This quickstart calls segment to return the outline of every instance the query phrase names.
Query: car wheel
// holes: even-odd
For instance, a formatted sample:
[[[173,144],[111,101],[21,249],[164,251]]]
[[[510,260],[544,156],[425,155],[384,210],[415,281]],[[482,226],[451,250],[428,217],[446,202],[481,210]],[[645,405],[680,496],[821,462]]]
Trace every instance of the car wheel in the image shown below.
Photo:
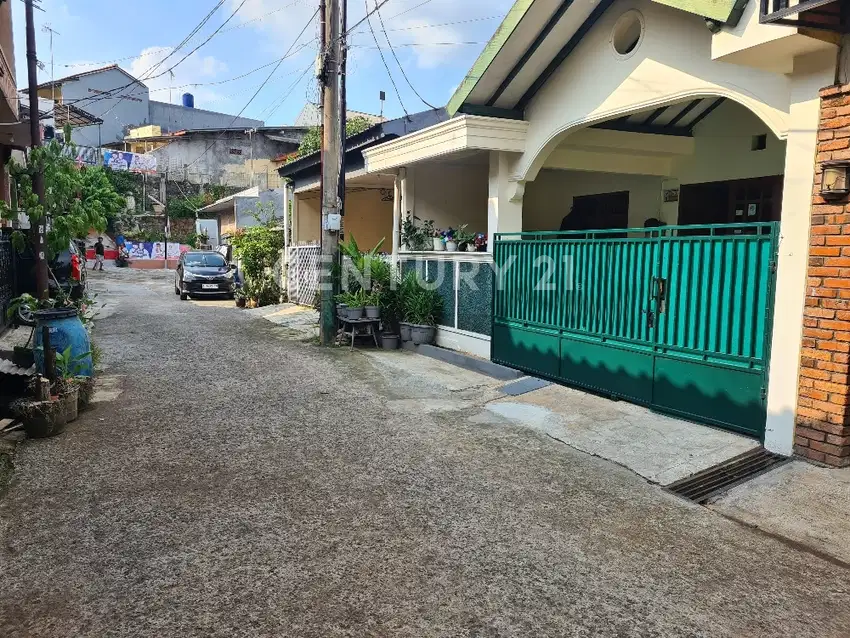
[[[181,292],[180,293],[180,299],[183,301],[188,300],[189,296],[187,293]]]

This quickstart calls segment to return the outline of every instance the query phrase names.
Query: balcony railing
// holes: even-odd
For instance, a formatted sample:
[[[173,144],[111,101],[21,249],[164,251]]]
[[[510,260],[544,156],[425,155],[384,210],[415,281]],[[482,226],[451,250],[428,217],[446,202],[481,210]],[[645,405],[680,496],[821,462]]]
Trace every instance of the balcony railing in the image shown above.
[[[842,33],[850,32],[848,28],[848,8],[847,3],[837,0],[800,0],[796,3],[792,0],[761,0],[759,22],[765,24],[772,24],[834,31]]]

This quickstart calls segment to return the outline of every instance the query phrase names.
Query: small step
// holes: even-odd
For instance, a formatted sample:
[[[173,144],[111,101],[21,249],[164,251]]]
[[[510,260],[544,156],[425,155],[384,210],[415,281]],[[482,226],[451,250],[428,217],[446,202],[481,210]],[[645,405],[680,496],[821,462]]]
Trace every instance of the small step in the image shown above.
[[[403,342],[402,347],[407,350],[452,364],[500,380],[515,380],[525,376],[523,372],[494,363],[474,356],[428,344],[416,345],[411,342]]]
[[[726,492],[732,488],[750,480],[790,460],[789,458],[768,451],[761,446],[666,486],[666,490],[698,504],[704,504],[714,497]]]

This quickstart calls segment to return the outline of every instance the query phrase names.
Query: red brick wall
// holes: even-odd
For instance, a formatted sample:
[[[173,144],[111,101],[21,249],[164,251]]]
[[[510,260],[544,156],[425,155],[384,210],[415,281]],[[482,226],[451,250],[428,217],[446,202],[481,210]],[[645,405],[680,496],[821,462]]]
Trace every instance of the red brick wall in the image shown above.
[[[810,246],[797,419],[795,450],[801,456],[835,466],[850,466],[850,198],[824,200],[820,195],[824,161],[850,159],[850,84],[822,89],[821,94],[821,111],[811,223]]]

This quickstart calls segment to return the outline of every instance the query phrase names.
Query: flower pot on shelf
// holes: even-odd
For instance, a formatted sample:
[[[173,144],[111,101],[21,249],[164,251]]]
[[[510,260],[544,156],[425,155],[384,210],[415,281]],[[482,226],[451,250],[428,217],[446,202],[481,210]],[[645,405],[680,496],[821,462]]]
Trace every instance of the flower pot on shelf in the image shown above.
[[[364,313],[366,318],[371,319],[376,319],[380,318],[380,310],[378,306],[366,305],[368,306],[364,306]]]
[[[413,324],[411,327],[411,340],[415,345],[430,344],[434,342],[436,334],[436,330],[435,326]]]
[[[466,244],[466,248],[467,252],[476,252],[476,247],[474,243],[470,242]]]
[[[362,306],[360,307],[354,307],[348,306],[346,309],[348,320],[358,320],[362,318],[364,310]]]
[[[35,401],[23,399],[12,403],[12,411],[21,418],[27,436],[31,438],[45,438],[55,436],[64,432],[66,423],[66,411],[64,399],[53,399],[46,401]]]
[[[447,240],[445,244],[446,251],[451,252],[456,252],[458,249],[458,245],[455,241],[451,240]]]
[[[393,334],[382,334],[381,339],[382,346],[384,349],[393,350],[398,349],[400,339],[399,335]]]
[[[400,336],[402,342],[408,342],[412,340],[411,331],[412,327],[410,323],[400,322],[399,326],[400,328]]]
[[[336,307],[337,311],[337,316],[341,318],[347,318],[347,308],[348,308],[347,304],[342,303],[338,303]]]
[[[446,246],[442,238],[438,237],[433,237],[433,251],[446,251]]]

